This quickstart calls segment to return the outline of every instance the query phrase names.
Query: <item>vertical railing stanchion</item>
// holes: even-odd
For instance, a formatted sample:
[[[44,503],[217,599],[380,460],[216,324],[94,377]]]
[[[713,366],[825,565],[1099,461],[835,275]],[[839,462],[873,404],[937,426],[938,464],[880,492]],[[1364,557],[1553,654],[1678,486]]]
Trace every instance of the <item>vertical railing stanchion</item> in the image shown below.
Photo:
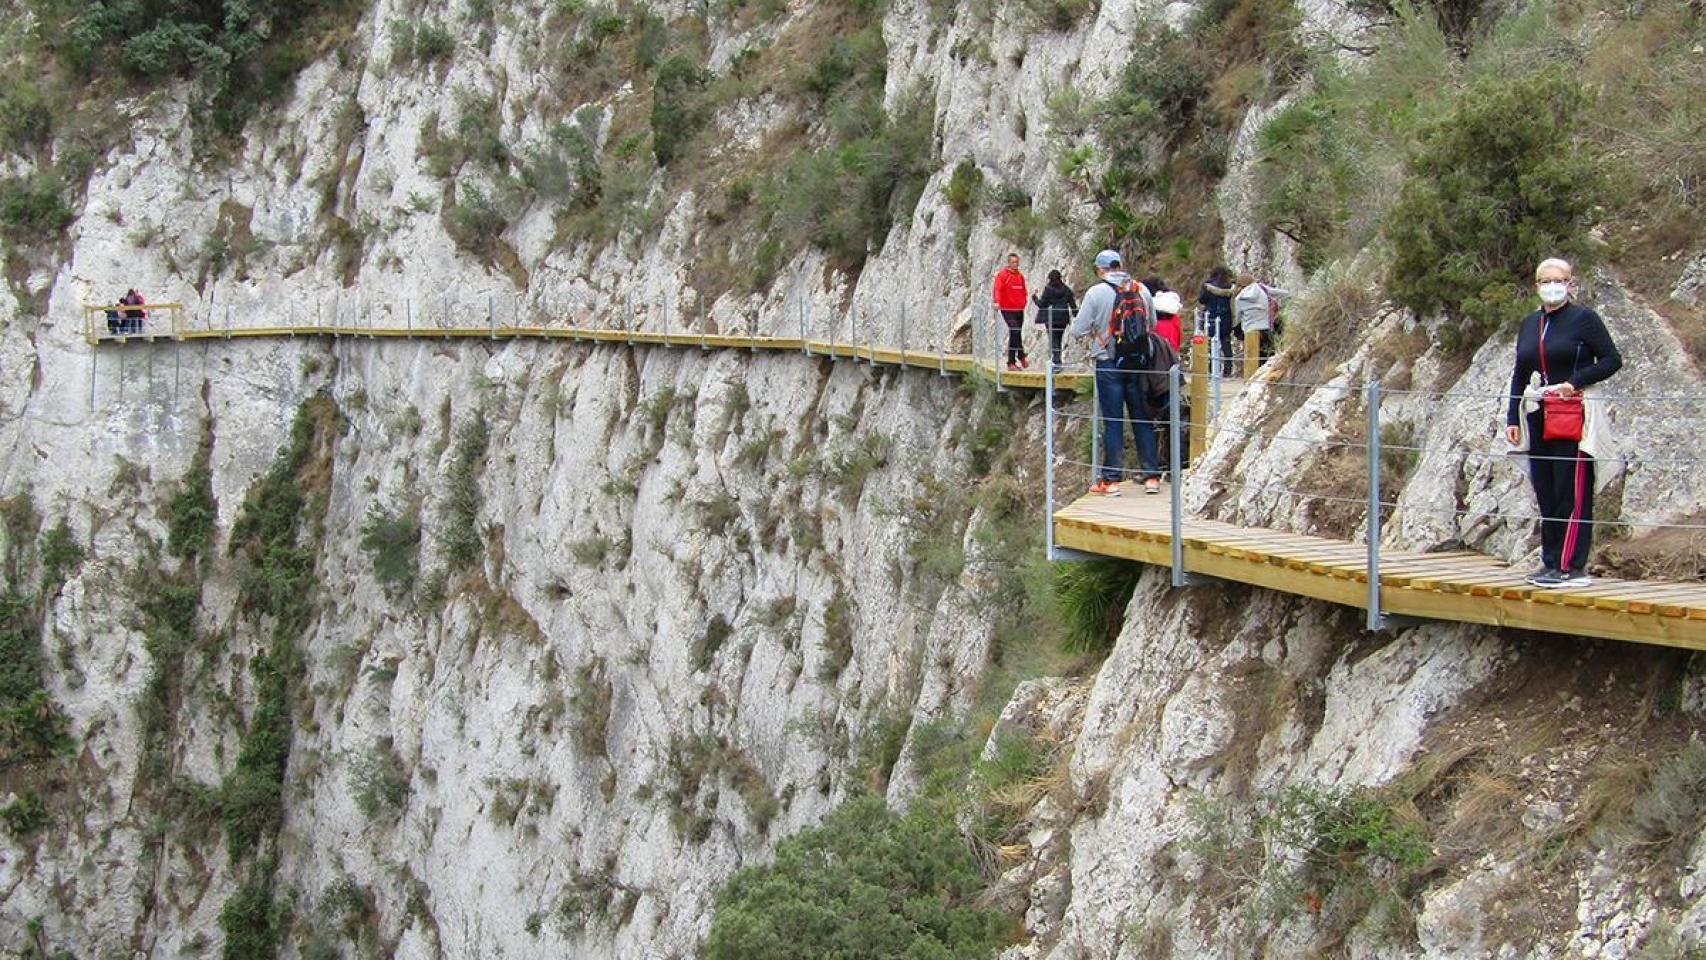
[[[702,352],[708,349],[706,336],[707,320],[702,294],[696,292],[697,314],[699,333],[699,344]]]
[[[992,365],[995,371],[996,389],[998,393],[1006,391],[1003,381],[1004,358],[1003,353],[1005,346],[1001,335],[1005,327],[1004,321],[1001,329],[994,330],[995,340]],[[1002,319],[998,311],[995,318]]]
[[[406,332],[412,337],[413,324],[412,321],[412,298],[405,300]]]
[[[807,322],[807,313],[805,297],[801,295],[799,302],[799,323],[802,355],[810,356],[809,336]]]
[[[1045,394],[1045,462],[1044,466],[1045,498],[1045,530],[1046,558],[1052,561],[1058,559],[1054,531],[1055,495],[1055,373],[1053,364],[1046,366],[1044,390]]]
[[[1381,610],[1380,581],[1381,502],[1380,485],[1380,393],[1378,381],[1371,380],[1366,386],[1368,503],[1367,526],[1367,628],[1372,631],[1383,629],[1384,619]]]
[[[1102,444],[1103,434],[1101,420],[1099,378],[1095,369],[1094,358],[1092,358],[1091,387],[1091,443],[1092,447],[1090,461],[1091,480],[1092,484],[1102,477],[1100,466],[1102,459]]]
[[[948,376],[945,359],[946,355],[946,344],[949,334],[950,323],[946,314],[942,314],[942,329],[938,335],[938,362],[939,376],[944,378]]]
[[[1182,491],[1181,394],[1183,387],[1180,366],[1176,363],[1169,368],[1169,460],[1171,571],[1171,582],[1174,587],[1182,587],[1186,584],[1182,531]]]
[[[625,312],[622,321],[628,345],[632,346],[634,342],[634,328],[636,324],[636,320],[634,312],[632,291],[626,293]]]
[[[1191,348],[1191,375],[1190,394],[1191,400],[1189,452],[1189,462],[1195,464],[1206,450],[1207,438],[1207,389],[1209,377],[1207,365],[1211,360],[1205,338],[1199,333],[1193,337]]]
[[[495,315],[493,307],[493,299],[491,295],[488,295],[488,308],[487,312],[488,328],[488,338],[492,340],[496,340],[495,329]]]
[[[906,301],[903,296],[900,306],[899,324],[900,356],[900,362],[902,366],[907,366],[907,330]]]
[[[1210,348],[1212,396],[1209,409],[1209,419],[1218,423],[1222,394],[1223,369],[1227,358],[1221,355],[1221,325],[1224,321],[1220,318],[1213,318],[1210,323],[1210,333],[1209,338]]]

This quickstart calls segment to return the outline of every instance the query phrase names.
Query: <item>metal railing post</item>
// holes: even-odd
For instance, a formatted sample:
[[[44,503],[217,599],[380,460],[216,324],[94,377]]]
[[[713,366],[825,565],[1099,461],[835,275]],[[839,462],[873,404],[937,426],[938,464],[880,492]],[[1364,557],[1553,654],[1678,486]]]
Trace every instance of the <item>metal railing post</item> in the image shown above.
[[[799,323],[802,355],[810,356],[806,302],[803,294],[799,301]]]
[[[405,299],[406,330],[411,337],[412,335],[413,324],[412,321],[412,299]]]
[[[1203,336],[1199,333],[1192,338],[1190,395],[1191,401],[1189,454],[1191,463],[1196,463],[1206,450],[1208,436],[1207,425],[1207,390],[1209,375],[1205,367],[1210,358]]]
[[[948,377],[945,361],[948,332],[949,321],[946,314],[942,314],[942,329],[938,334],[938,363],[939,377]]]
[[[1054,498],[1054,480],[1055,466],[1054,443],[1055,398],[1054,394],[1055,382],[1053,365],[1049,364],[1045,372],[1045,406],[1044,410],[1045,424],[1045,467],[1044,471],[1045,493],[1045,531],[1046,559],[1057,560],[1054,540],[1053,515],[1055,511]]]
[[[906,302],[903,297],[900,306],[900,314],[899,318],[900,330],[900,361],[902,366],[907,365],[907,345]]]
[[[493,306],[493,298],[489,293],[488,298],[488,333],[489,339],[495,340],[495,316]]]
[[[1003,355],[1004,345],[999,331],[995,331],[997,335],[992,365],[995,371],[996,389],[998,393],[1006,391],[1003,381],[1004,360]],[[992,311],[995,311],[995,318],[1001,319],[999,312],[992,306]],[[1005,325],[1003,320],[1003,330]]]
[[[1171,540],[1171,582],[1174,587],[1183,587],[1186,583],[1182,535],[1181,406],[1182,377],[1180,366],[1176,363],[1169,368],[1169,469]]]
[[[1093,485],[1102,475],[1100,468],[1102,457],[1102,430],[1099,397],[1099,381],[1092,357],[1092,368],[1091,377],[1092,393],[1091,397],[1092,403],[1091,430],[1092,449],[1090,461],[1091,481]]]
[[[1366,386],[1368,503],[1367,526],[1367,628],[1372,631],[1380,630],[1385,625],[1381,608],[1380,583],[1381,500],[1380,487],[1380,390],[1378,382],[1371,380]]]
[[[1221,353],[1220,331],[1223,320],[1215,317],[1210,323],[1210,337],[1211,381],[1212,396],[1209,409],[1209,419],[1217,422],[1221,405],[1224,358]]]

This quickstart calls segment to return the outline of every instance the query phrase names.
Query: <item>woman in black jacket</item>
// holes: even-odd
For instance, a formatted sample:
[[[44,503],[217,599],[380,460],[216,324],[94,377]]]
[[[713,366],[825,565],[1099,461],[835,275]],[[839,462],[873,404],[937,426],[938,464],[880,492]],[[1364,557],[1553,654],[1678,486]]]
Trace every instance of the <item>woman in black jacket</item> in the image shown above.
[[[1530,475],[1541,517],[1542,568],[1527,578],[1529,583],[1546,588],[1570,587],[1586,582],[1585,568],[1592,540],[1595,461],[1594,444],[1599,440],[1588,417],[1588,430],[1546,440],[1542,398],[1550,393],[1567,399],[1618,372],[1623,361],[1601,317],[1592,309],[1571,301],[1575,286],[1569,262],[1550,258],[1536,268],[1535,287],[1543,306],[1523,319],[1516,342],[1516,353],[1506,410],[1506,439],[1514,449],[1528,453]]]
[[[1038,309],[1036,322],[1048,329],[1051,348],[1052,363],[1058,368],[1062,364],[1061,349],[1063,333],[1077,312],[1077,304],[1073,291],[1064,284],[1061,271],[1052,269],[1048,275],[1048,284],[1038,293],[1031,296]]]
[[[1225,266],[1216,266],[1202,286],[1198,300],[1211,335],[1218,335],[1223,376],[1231,376],[1233,372],[1232,347],[1232,322],[1231,299],[1234,292],[1231,274]]]

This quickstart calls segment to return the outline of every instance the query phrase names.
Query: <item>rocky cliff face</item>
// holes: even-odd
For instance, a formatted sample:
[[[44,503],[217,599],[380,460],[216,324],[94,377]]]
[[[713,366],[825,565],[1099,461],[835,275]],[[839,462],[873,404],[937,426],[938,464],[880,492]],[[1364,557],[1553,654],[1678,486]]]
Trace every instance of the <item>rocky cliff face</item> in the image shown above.
[[[430,169],[428,131],[484,97],[517,155],[565,116],[549,10],[511,9],[426,71],[406,69],[392,24],[424,13],[381,2],[365,15],[348,50],[316,60],[217,177],[193,161],[187,90],[126,103],[131,143],[98,165],[63,256],[14,273],[0,348],[0,490],[43,518],[6,534],[13,552],[62,519],[86,555],[40,605],[44,677],[78,747],[71,760],[0,782],[16,798],[53,780],[47,830],[0,844],[0,945],[94,956],[178,956],[222,947],[256,862],[232,852],[231,803],[207,799],[252,753],[274,675],[287,674],[288,751],[276,838],[260,843],[293,907],[287,954],[345,940],[362,955],[691,957],[721,880],[868,783],[902,803],[918,778],[905,731],[1001,689],[1016,612],[1014,573],[1039,529],[1040,403],[913,372],[786,356],[526,342],[287,340],[149,346],[91,356],[76,307],[129,285],[190,303],[195,323],[445,324],[474,318],[797,333],[988,350],[981,270],[1011,242],[955,211],[942,190],[965,157],[996,181],[1040,185],[1060,160],[1047,132],[1061,88],[1104,94],[1120,72],[1131,23],[1189,15],[1186,5],[1111,4],[1064,32],[998,10],[898,4],[884,16],[887,104],[924,90],[941,158],[918,203],[853,279],[806,251],[757,292],[697,298],[695,245],[718,198],[653,177],[656,232],[564,244],[547,204],[523,208],[481,257],[458,248],[450,208],[463,194]],[[1082,675],[1020,684],[996,729],[1049,743],[1057,767],[1027,807],[1028,840],[993,895],[1026,922],[1008,956],[1621,956],[1703,932],[1692,822],[1657,847],[1602,837],[1688,740],[1700,697],[1693,667],[1665,653],[1435,624],[1368,636],[1349,612],[1225,584],[1174,592],[1153,572],[1139,582],[1113,653]],[[1460,543],[1518,560],[1533,549],[1523,524],[1489,515],[1527,509],[1522,477],[1478,442],[1497,425],[1499,394],[1509,342],[1488,343],[1464,367],[1427,349],[1420,321],[1391,312],[1282,359],[1291,380],[1337,386],[1252,390],[1223,414],[1228,426],[1187,488],[1192,507],[1296,529],[1355,529],[1357,517],[1285,493],[1333,476],[1323,450],[1238,434],[1347,438],[1360,413],[1342,394],[1373,376],[1400,390],[1385,412],[1418,449],[1387,530],[1389,544]],[[309,567],[296,667],[279,667],[278,615],[255,603],[262,536],[246,526],[283,493],[302,495],[289,528]],[[1617,386],[1633,395],[1706,394],[1664,324],[1604,275],[1594,293],[1634,363]],[[1430,832],[1423,864],[1357,860],[1386,821],[1323,855],[1295,830],[1360,786]],[[1247,188],[1260,106],[1239,126],[1220,203],[1228,258],[1297,276],[1285,243],[1252,228]],[[1651,468],[1606,470],[1605,512],[1655,522],[1694,514],[1706,493],[1697,474]],[[761,97],[715,115],[724,160],[803,120],[785,99]],[[823,11],[803,4],[768,22],[715,25],[707,44],[717,69]],[[173,499],[200,481],[216,507],[211,544],[199,560],[175,554]],[[1619,413],[1629,450],[1691,449],[1678,420]],[[193,595],[193,640],[170,656],[158,640],[164,587]],[[643,98],[619,86],[583,113],[606,143]],[[1044,233],[1032,262],[1078,263],[1078,236]],[[310,441],[267,487],[300,415]],[[1316,28],[1354,31],[1343,10],[1310,8]],[[445,25],[476,21],[479,11],[453,6],[424,12]],[[387,564],[419,539],[412,583]],[[1068,224],[1088,201],[1063,195]]]

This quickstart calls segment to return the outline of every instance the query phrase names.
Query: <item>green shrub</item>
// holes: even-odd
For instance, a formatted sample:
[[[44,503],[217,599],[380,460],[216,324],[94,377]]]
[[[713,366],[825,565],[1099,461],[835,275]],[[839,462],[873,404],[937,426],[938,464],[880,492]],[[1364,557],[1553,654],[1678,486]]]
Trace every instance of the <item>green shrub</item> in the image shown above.
[[[16,840],[21,840],[44,826],[47,820],[46,809],[38,794],[30,790],[0,809],[0,827]]]
[[[352,795],[359,811],[370,820],[384,815],[389,823],[405,806],[409,793],[409,779],[395,753],[389,748],[377,746],[353,760],[350,771]]]
[[[218,917],[218,925],[225,938],[221,956],[223,960],[273,960],[280,942],[289,924],[288,906],[274,900],[273,881],[274,863],[269,859],[256,864],[249,877],[222,907]]]
[[[978,200],[983,182],[982,170],[970,158],[958,162],[943,191],[944,200],[950,208],[960,215],[964,215],[973,209]]]
[[[65,197],[66,187],[54,173],[39,171],[28,175],[0,179],[0,232],[15,242],[32,243],[44,241],[58,235],[73,219],[74,214]]]
[[[666,167],[682,152],[687,142],[702,125],[708,115],[699,101],[710,76],[687,54],[675,54],[663,59],[658,65],[653,87],[651,118],[654,155],[659,166]]]
[[[1320,904],[1336,897],[1367,907],[1370,897],[1401,898],[1408,895],[1409,881],[1421,872],[1433,854],[1421,824],[1400,816],[1386,796],[1367,787],[1339,790],[1294,784],[1278,792],[1259,795],[1246,807],[1223,801],[1200,801],[1190,808],[1191,831],[1183,846],[1203,861],[1209,876],[1207,886],[1242,904],[1245,916],[1267,923],[1286,918],[1310,903]],[[1324,917],[1357,912],[1320,908]]]
[[[1047,29],[1060,32],[1072,30],[1087,18],[1092,18],[1099,7],[1099,0],[1023,0],[1022,7],[1035,22]]]
[[[707,960],[780,960],[806,956],[921,957],[968,960],[990,956],[1000,943],[1008,922],[999,914],[973,906],[983,886],[974,861],[952,818],[921,803],[903,816],[887,809],[880,799],[867,797],[840,807],[819,825],[779,843],[773,864],[746,868],[734,874],[717,896],[716,914],[703,951]]]
[[[180,558],[194,558],[205,554],[212,541],[217,517],[217,508],[212,491],[212,479],[207,458],[208,450],[204,447],[181,481],[177,490],[166,505],[166,516],[168,523],[167,553]]]
[[[16,154],[26,148],[46,142],[52,132],[53,120],[52,110],[39,89],[26,79],[9,82],[0,91],[0,151]]]
[[[872,251],[880,249],[896,219],[911,216],[937,161],[933,109],[921,96],[908,96],[892,116],[881,108],[881,89],[848,91],[837,109],[835,144],[794,157],[779,176],[771,178],[760,193],[761,207],[784,242],[797,247],[808,243],[826,253],[838,268],[857,271]]]
[[[693,646],[691,660],[696,671],[707,671],[713,664],[717,653],[733,632],[733,628],[722,614],[717,614],[707,623],[705,631]]]
[[[612,545],[611,538],[601,535],[595,535],[572,542],[570,546],[570,553],[575,562],[583,566],[601,566]]]
[[[1589,253],[1594,204],[1604,188],[1601,168],[1574,131],[1586,99],[1579,79],[1555,66],[1532,74],[1488,78],[1474,83],[1459,95],[1449,113],[1423,128],[1419,147],[1409,161],[1405,184],[1386,220],[1385,234],[1393,250],[1386,286],[1395,299],[1420,315],[1443,309],[1450,320],[1439,328],[1438,339],[1446,349],[1473,349],[1526,312],[1528,282],[1537,263],[1548,255],[1579,259]]]
[[[1125,612],[1142,572],[1142,565],[1123,560],[1100,559],[1082,562],[1056,563],[1053,582],[1055,606],[1062,620],[1066,649],[1078,653],[1104,653],[1111,650],[1122,626]]]
[[[466,424],[459,432],[446,483],[446,526],[440,537],[449,567],[453,570],[464,569],[476,560],[483,545],[478,526],[478,517],[482,501],[478,481],[484,466],[489,434],[483,413]]]
[[[446,232],[459,249],[487,261],[495,260],[503,245],[502,235],[508,225],[508,219],[495,201],[477,187],[464,183],[458,187],[458,201],[446,211]]]
[[[600,757],[607,756],[607,740],[614,690],[606,674],[606,667],[602,658],[594,658],[578,669],[572,683],[569,705],[573,712],[575,741],[587,755]]]
[[[365,7],[356,0],[277,0],[269,5],[223,0],[199,4],[102,0],[87,4],[42,0],[31,5],[41,35],[61,62],[74,74],[95,76],[119,73],[141,78],[176,76],[199,76],[209,109],[197,114],[222,135],[236,134],[260,106],[287,93],[295,73],[312,57],[314,37],[338,30]]]
[[[375,579],[391,594],[403,593],[411,588],[418,574],[421,531],[417,513],[411,509],[393,517],[375,507],[369,512],[362,525],[360,545],[372,562]]]
[[[849,597],[838,585],[823,613],[823,627],[824,661],[818,674],[825,682],[835,682],[851,661],[854,653],[853,610]]]
[[[455,36],[438,22],[424,22],[416,26],[407,21],[394,21],[392,27],[393,43],[396,54],[407,61],[419,64],[430,64],[447,61],[454,55],[456,45]]]
[[[532,148],[524,154],[521,171],[522,182],[539,199],[563,208],[574,210],[586,209],[596,203],[602,189],[602,171],[590,138],[582,125],[578,123],[557,123],[543,145]]]
[[[39,546],[39,553],[42,570],[42,590],[44,594],[53,594],[62,586],[70,572],[82,563],[86,552],[75,540],[66,522],[62,519],[59,524],[42,537]]]
[[[0,595],[0,773],[16,765],[61,755],[72,748],[68,718],[43,686],[41,678],[42,656],[30,609],[20,596]]]

